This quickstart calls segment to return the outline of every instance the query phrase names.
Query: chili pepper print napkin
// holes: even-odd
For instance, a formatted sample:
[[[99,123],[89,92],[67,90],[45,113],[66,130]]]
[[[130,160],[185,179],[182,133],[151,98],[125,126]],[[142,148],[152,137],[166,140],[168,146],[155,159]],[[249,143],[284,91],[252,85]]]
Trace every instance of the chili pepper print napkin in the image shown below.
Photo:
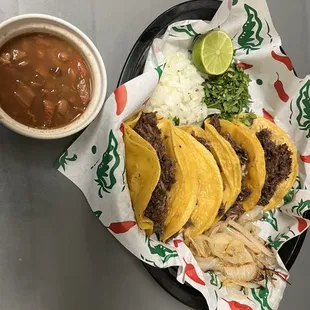
[[[154,90],[164,69],[165,58],[167,54],[189,49],[196,35],[219,27],[231,36],[236,50],[235,58],[239,66],[243,67],[252,79],[250,90],[253,101],[252,108],[255,112],[274,122],[286,131],[294,141],[298,149],[300,161],[299,175],[293,187],[285,197],[278,209],[265,212],[263,219],[256,224],[261,228],[261,237],[277,252],[286,241],[297,236],[309,227],[309,222],[303,218],[304,212],[310,209],[309,177],[310,167],[310,99],[309,95],[310,78],[299,79],[295,76],[292,64],[281,48],[281,40],[274,27],[265,0],[225,0],[211,22],[197,21],[182,21],[169,26],[163,37],[154,40],[146,62],[145,73],[116,89],[106,102],[101,114],[55,163],[56,168],[78,186],[84,193],[94,213],[113,235],[130,251],[142,261],[158,268],[178,267],[176,277],[179,282],[188,284],[201,292],[206,299],[210,310],[220,309],[265,310],[277,309],[287,284],[276,275],[277,279],[273,284],[266,280],[264,288],[248,290],[248,298],[241,299],[230,296],[214,272],[203,273],[180,236],[176,237],[167,244],[159,242],[156,234],[149,238],[137,227],[128,191],[124,161],[123,127],[122,122],[131,115],[141,109]],[[288,278],[288,273],[278,256],[277,273],[284,278]]]

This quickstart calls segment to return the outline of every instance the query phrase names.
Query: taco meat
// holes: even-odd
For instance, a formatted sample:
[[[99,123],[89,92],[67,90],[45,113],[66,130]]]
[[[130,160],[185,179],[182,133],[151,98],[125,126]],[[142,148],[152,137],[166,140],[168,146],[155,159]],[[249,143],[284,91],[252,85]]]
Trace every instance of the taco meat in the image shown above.
[[[222,203],[218,211],[218,212],[217,216],[220,217],[222,217],[225,213],[225,205]]]
[[[237,216],[237,217],[241,216],[244,212],[244,210],[242,206],[242,202],[246,200],[251,194],[252,193],[251,189],[246,186],[245,183],[245,179],[247,175],[247,171],[246,167],[249,161],[249,157],[247,152],[239,145],[233,140],[230,134],[226,133],[223,136],[231,145],[238,157],[240,162],[242,173],[242,180],[241,191],[238,196],[236,200],[228,212],[227,217],[233,216]]]
[[[219,117],[217,115],[213,115],[210,120],[210,124],[229,142],[232,148],[233,148],[239,159],[242,171],[242,184],[241,191],[238,196],[234,203],[225,215],[224,218],[235,216],[239,217],[241,215],[245,212],[242,206],[242,202],[248,198],[252,193],[251,189],[246,186],[244,181],[247,174],[247,170],[246,167],[249,161],[249,156],[247,152],[238,144],[233,140],[232,136],[228,133],[221,133],[221,126],[219,121]]]
[[[205,138],[196,136],[194,132],[192,132],[191,135],[200,143],[209,151],[211,151],[211,147],[209,141],[206,139]]]
[[[242,202],[248,198],[251,194],[252,193],[250,188],[249,188],[243,184],[241,190],[241,191],[236,200],[232,206],[223,217],[224,220],[228,218],[229,217],[240,217],[245,211],[242,206]]]
[[[249,159],[247,152],[239,145],[235,142],[229,133],[226,133],[222,134],[221,130],[221,126],[219,121],[219,117],[217,115],[213,115],[210,119],[210,123],[225,139],[229,142],[239,158],[241,166],[242,166],[244,171],[245,167],[244,167],[247,163]]]
[[[264,150],[266,166],[266,178],[264,186],[262,191],[261,197],[258,204],[265,207],[273,196],[279,184],[284,181],[288,178],[292,170],[292,153],[286,144],[277,145],[271,138],[271,131],[268,129],[264,129],[259,132],[256,135],[260,142]]]
[[[152,220],[154,224],[154,232],[162,234],[164,230],[164,222],[167,215],[167,193],[175,182],[175,165],[171,158],[167,155],[161,135],[161,132],[157,125],[156,113],[142,113],[137,123],[133,129],[143,138],[152,145],[152,147],[156,150],[159,160],[161,168],[161,172],[159,181],[155,189],[152,194],[151,198],[145,211],[145,216]]]
[[[193,224],[193,223],[190,217],[189,219],[185,224],[183,227],[185,229],[189,228],[194,225]]]
[[[239,218],[245,211],[240,204],[234,204],[224,215],[222,218],[222,220],[225,220],[230,217],[234,217]]]
[[[210,119],[210,125],[212,125],[220,134],[221,128],[219,120],[219,117],[217,115],[213,115]]]
[[[222,135],[230,144],[236,153],[239,158],[241,167],[242,167],[243,172],[245,169],[245,167],[249,160],[249,157],[246,151],[239,145],[234,141],[229,133],[226,133]]]

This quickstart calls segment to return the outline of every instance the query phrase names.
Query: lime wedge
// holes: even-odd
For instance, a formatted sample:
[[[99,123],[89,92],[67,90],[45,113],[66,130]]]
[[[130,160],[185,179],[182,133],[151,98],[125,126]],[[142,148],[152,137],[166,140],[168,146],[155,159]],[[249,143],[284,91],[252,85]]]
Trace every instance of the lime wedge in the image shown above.
[[[220,75],[226,72],[230,65],[232,61],[233,55],[233,46],[232,41],[228,34],[223,31],[219,30],[215,30],[203,35],[194,43],[192,54],[192,60],[194,64],[200,72],[211,75]]]

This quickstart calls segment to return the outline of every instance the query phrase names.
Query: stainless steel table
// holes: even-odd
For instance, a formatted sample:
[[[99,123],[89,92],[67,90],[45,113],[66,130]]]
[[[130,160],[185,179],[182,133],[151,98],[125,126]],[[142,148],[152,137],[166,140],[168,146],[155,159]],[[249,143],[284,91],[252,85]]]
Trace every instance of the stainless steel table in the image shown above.
[[[53,160],[75,139],[73,137],[56,141],[38,141],[19,136],[0,126],[0,310],[52,310],[149,309],[189,309],[172,298],[156,284],[139,262],[118,243],[93,215],[82,193],[68,180],[52,168]],[[60,0],[49,1],[33,0],[0,0],[0,21],[17,14],[38,12],[55,15],[65,19],[82,29],[97,45],[104,58],[108,74],[108,94],[114,88],[126,57],[135,41],[144,28],[161,12],[180,1],[176,0],[113,0],[92,0],[88,1]],[[308,22],[307,18],[310,13],[310,6],[306,0],[269,0],[274,21],[283,39],[285,49],[293,59],[297,71],[301,76],[310,70],[309,55]],[[310,253],[310,242],[307,238],[301,254],[292,271],[292,286],[288,290],[280,310],[299,309],[308,309],[306,288],[310,274],[307,264]]]

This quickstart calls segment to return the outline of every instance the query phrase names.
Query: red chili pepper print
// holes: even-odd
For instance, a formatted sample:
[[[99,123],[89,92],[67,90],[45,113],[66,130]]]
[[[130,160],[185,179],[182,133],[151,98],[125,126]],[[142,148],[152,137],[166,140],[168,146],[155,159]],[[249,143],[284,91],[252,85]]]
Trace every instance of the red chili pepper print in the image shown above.
[[[231,10],[232,6],[232,0],[228,0],[227,3],[228,9]]]
[[[291,60],[288,56],[279,55],[275,52],[273,51],[272,50],[271,55],[275,60],[280,62],[284,64],[288,69],[290,71],[294,70],[293,69],[293,66]]]
[[[198,284],[203,285],[205,285],[205,282],[201,279],[199,277],[195,269],[194,265],[186,262],[185,259],[183,259],[186,265],[185,268],[185,274],[192,280]]]
[[[125,233],[130,230],[130,229],[136,225],[136,222],[134,221],[125,221],[123,222],[119,222],[111,223],[109,227],[107,228],[110,229],[113,233],[118,234]]]
[[[125,85],[122,85],[118,87],[114,92],[116,104],[116,115],[120,115],[124,110],[126,106],[127,100],[127,90]]]
[[[178,239],[177,240],[173,240],[174,245],[177,249],[179,245],[179,244],[183,242],[182,240]]]
[[[310,155],[300,155],[300,159],[305,163],[306,163],[310,164]]]
[[[279,75],[280,74],[276,73],[278,77],[278,78],[274,84],[274,87],[277,93],[279,98],[284,102],[287,102],[289,100],[289,96],[288,95],[284,89],[283,83],[282,82],[279,77]]]
[[[123,122],[120,127],[120,131],[121,131],[123,135],[124,133],[124,127]]]
[[[246,70],[249,69],[253,67],[253,65],[241,62],[236,64],[238,67],[244,69],[242,70]]]
[[[306,220],[302,218],[297,218],[296,216],[296,218],[298,222],[298,230],[299,232],[303,232],[308,226],[308,224]]]
[[[277,272],[277,274],[278,274],[285,280],[289,279],[288,278],[288,274],[283,273],[281,272]]]
[[[236,301],[228,301],[224,299],[224,301],[228,303],[230,307],[231,310],[251,310],[253,309],[249,306],[244,304],[242,304]]]
[[[262,110],[263,114],[263,117],[268,120],[274,123],[275,123],[274,120],[273,116],[263,108]]]

